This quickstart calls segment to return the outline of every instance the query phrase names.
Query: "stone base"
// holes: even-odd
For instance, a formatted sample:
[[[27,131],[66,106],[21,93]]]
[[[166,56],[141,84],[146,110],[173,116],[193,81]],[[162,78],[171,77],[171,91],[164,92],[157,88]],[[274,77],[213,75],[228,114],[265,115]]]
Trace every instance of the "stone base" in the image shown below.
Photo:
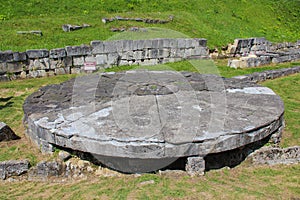
[[[189,175],[193,176],[200,175],[204,175],[205,167],[205,162],[204,158],[199,156],[194,156],[196,157],[188,157],[187,159],[187,163],[185,167],[186,170]]]

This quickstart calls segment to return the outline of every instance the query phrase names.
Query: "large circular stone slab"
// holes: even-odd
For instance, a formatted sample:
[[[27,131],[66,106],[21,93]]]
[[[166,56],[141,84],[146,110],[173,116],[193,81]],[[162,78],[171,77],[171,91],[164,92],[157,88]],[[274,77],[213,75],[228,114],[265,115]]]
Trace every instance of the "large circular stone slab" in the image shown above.
[[[214,75],[205,75],[187,72],[159,71],[129,71],[120,73],[109,73],[97,75],[81,76],[58,85],[50,85],[42,88],[27,98],[24,104],[25,121],[28,135],[40,145],[53,145],[89,153],[104,164],[110,167],[123,172],[146,172],[160,169],[170,164],[180,157],[193,156],[199,156],[203,157],[208,154],[221,152],[237,148],[262,139],[277,131],[283,124],[284,105],[280,98],[271,89],[249,82],[243,82],[239,80],[222,78]]]

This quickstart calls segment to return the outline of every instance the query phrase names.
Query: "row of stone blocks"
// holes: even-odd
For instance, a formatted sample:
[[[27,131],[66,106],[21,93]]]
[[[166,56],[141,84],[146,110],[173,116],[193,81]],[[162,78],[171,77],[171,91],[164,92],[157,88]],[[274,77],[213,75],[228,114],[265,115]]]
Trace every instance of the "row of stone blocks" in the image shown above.
[[[207,41],[204,39],[179,38],[175,39],[162,39],[140,40],[127,40],[105,41],[92,41],[90,45],[72,46],[68,46],[64,48],[51,49],[50,51],[46,49],[32,50],[28,50],[25,52],[18,52],[8,51],[0,52],[0,79],[8,79],[7,75],[18,77],[37,77],[55,74],[70,73],[76,73],[84,71],[83,66],[87,63],[91,63],[96,66],[95,70],[96,70],[113,66],[128,65],[153,65],[163,63],[179,61],[185,59],[197,59],[208,58],[208,53],[206,45]]]

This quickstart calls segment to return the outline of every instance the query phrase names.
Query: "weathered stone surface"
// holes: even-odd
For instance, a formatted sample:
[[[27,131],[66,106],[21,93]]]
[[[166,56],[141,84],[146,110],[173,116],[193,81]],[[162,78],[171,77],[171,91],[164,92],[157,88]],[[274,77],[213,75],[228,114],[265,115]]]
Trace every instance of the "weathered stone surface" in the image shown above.
[[[13,52],[11,51],[0,51],[0,63],[3,62],[12,62],[13,60]]]
[[[65,165],[64,167],[63,163],[56,161],[43,161],[39,163],[32,169],[31,168],[29,175],[31,179],[34,178],[42,178],[57,177],[63,174],[65,170]]]
[[[26,52],[14,52],[13,55],[13,59],[15,62],[26,61],[27,57]]]
[[[92,54],[92,50],[91,46],[87,45],[83,45],[79,46],[69,46],[65,47],[65,49],[68,57],[69,56],[81,56],[90,55]]]
[[[250,156],[246,159],[250,160],[253,164],[257,165],[268,164],[266,165],[285,164],[300,163],[300,146],[296,146],[292,147],[284,148],[264,147],[258,150],[249,155]]]
[[[0,176],[3,180],[8,178],[12,176],[18,176],[25,173],[29,170],[29,165],[30,165],[28,160],[12,160],[8,161],[0,162]]]
[[[187,159],[186,170],[189,175],[193,176],[200,175],[204,175],[205,167],[205,162],[203,158],[204,157],[188,157]]]
[[[13,140],[20,139],[20,137],[16,135],[13,131],[8,125],[3,122],[0,122],[0,141],[8,141]]]
[[[227,79],[212,75],[204,75],[186,72],[181,73],[168,71],[162,72],[130,71],[125,73],[111,73],[79,77],[59,85],[46,86],[27,98],[24,104],[25,121],[30,137],[39,144],[41,140],[46,141],[51,144],[84,152],[88,152],[107,166],[125,172],[137,172],[154,171],[164,167],[181,157],[198,156],[203,157],[208,154],[221,152],[237,148],[262,139],[279,130],[283,125],[283,102],[271,89],[236,79]]]
[[[55,58],[53,59],[60,58],[66,57],[67,53],[66,55],[66,50],[63,48],[58,48],[56,49],[51,49],[49,54],[49,58]]]
[[[40,49],[38,50],[27,50],[26,53],[28,57],[28,58],[33,59],[40,58],[44,58],[49,57],[49,51],[46,49]]]

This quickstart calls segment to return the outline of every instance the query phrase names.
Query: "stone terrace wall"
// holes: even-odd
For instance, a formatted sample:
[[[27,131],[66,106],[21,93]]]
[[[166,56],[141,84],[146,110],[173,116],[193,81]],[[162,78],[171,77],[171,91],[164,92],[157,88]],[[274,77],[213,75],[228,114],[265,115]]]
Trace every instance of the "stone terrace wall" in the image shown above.
[[[92,41],[90,45],[72,46],[68,46],[64,48],[51,49],[50,51],[46,49],[32,50],[28,50],[25,52],[18,52],[8,51],[0,52],[0,81],[5,81],[17,78],[30,78],[50,76],[61,74],[78,73],[88,71],[94,71],[112,66],[133,65],[153,65],[163,63],[179,61],[185,59],[203,59],[208,58],[207,39],[188,39],[178,38],[176,39],[162,39],[140,40],[128,40],[106,41]]]
[[[230,45],[227,50],[227,54],[231,57],[236,57],[240,59],[229,59],[228,66],[234,68],[238,68],[255,67],[272,63],[276,63],[289,62],[293,61],[300,60],[300,39],[295,43],[288,42],[282,43],[272,43],[264,38],[251,38],[247,39],[236,39],[233,45]]]
[[[271,79],[275,79],[280,77],[287,76],[293,74],[300,73],[300,66],[295,66],[297,67],[279,69],[275,70],[269,70],[261,72],[255,72],[251,74],[244,75],[232,77],[242,80],[256,82],[262,82]]]

